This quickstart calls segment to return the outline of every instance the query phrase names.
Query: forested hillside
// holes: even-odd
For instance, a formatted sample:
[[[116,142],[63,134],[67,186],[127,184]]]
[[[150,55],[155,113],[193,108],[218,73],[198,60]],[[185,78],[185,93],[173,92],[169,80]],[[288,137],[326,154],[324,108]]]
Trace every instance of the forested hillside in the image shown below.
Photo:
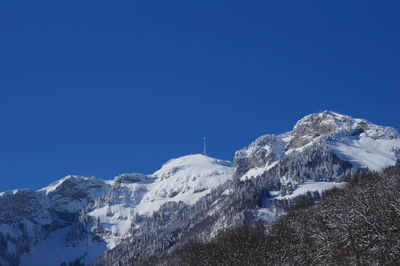
[[[192,241],[171,253],[158,257],[152,257],[140,262],[131,262],[135,265],[303,265],[398,265],[400,258],[400,164],[386,169],[382,172],[364,173],[353,178],[344,189],[334,189],[326,193],[319,205],[304,205],[282,217],[272,225],[260,224],[256,226],[241,226],[226,230],[221,232],[208,242],[200,241]]]

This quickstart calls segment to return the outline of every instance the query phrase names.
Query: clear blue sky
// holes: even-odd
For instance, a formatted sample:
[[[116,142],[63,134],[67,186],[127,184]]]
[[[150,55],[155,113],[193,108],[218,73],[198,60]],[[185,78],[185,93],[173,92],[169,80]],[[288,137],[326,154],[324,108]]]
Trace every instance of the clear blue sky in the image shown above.
[[[23,187],[40,188],[68,174],[110,178],[122,172],[152,173],[170,158],[202,151],[202,136],[207,136],[209,156],[232,160],[235,151],[248,144],[258,136],[267,133],[280,133],[291,129],[297,120],[307,114],[328,109],[367,119],[375,123],[400,128],[399,110],[400,60],[400,1],[121,1],[53,1],[1,1],[0,11],[0,191]]]

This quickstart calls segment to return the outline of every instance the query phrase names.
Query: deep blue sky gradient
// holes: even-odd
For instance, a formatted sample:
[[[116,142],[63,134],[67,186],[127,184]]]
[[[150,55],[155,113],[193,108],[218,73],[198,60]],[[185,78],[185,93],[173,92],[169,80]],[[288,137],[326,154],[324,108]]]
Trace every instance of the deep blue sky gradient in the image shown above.
[[[23,187],[40,188],[68,174],[110,178],[122,172],[152,173],[170,158],[202,151],[202,136],[207,136],[209,156],[232,160],[234,152],[264,133],[279,133],[290,130],[296,121],[305,115],[327,109],[367,119],[375,123],[400,128],[399,110],[400,58],[400,1],[220,1],[2,1],[0,8],[0,191]]]

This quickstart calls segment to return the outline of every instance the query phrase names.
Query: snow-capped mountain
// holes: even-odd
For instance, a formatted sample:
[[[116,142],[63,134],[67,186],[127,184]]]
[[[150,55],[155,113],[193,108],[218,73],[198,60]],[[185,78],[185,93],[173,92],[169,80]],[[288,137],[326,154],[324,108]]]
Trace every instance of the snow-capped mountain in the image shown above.
[[[271,221],[284,212],[301,197],[307,196],[317,200],[321,192],[336,186],[340,187],[349,176],[364,170],[378,170],[395,163],[400,156],[400,135],[396,129],[375,125],[363,119],[356,119],[330,111],[308,115],[297,122],[292,131],[277,135],[264,135],[234,154],[234,164],[199,154],[190,155],[170,160],[157,171],[150,175],[138,174],[122,174],[111,180],[104,180],[74,176],[67,176],[40,190],[17,190],[0,193],[0,265],[58,265],[72,262],[90,264],[107,252],[106,256],[97,261],[97,265],[113,265],[117,263],[127,263],[139,256],[161,253],[193,237],[208,238],[223,228],[245,223],[250,224],[260,220]],[[311,195],[307,191],[317,191]]]
[[[50,250],[65,254],[60,247],[68,246],[67,239],[72,236],[71,232],[78,219],[80,210],[88,204],[106,193],[111,186],[105,181],[92,178],[88,178],[77,176],[68,176],[61,179],[47,187],[37,191],[28,189],[11,191],[0,193],[0,238],[4,239],[5,248],[0,250],[0,257],[6,257],[8,262],[3,262],[4,265],[11,264],[33,265],[35,258],[30,252],[37,248],[42,250],[36,253],[38,262],[49,256],[46,256]],[[59,235],[62,230],[66,238],[61,242]],[[60,259],[66,256],[54,256],[54,258]],[[48,241],[52,241],[52,245],[46,245]],[[76,260],[74,255],[67,257]],[[57,236],[56,241],[51,239]],[[46,265],[46,263],[38,263],[41,265]],[[59,243],[54,247],[54,242]]]
[[[148,216],[159,209],[162,205],[171,202],[182,202],[188,205],[193,205],[202,197],[211,192],[212,189],[232,179],[232,169],[230,161],[224,161],[212,158],[199,154],[194,154],[170,160],[161,167],[163,168],[148,176],[137,174],[127,174],[116,177],[113,185],[107,196],[96,200],[95,203],[87,208],[87,214],[94,219],[92,228],[95,228],[94,232],[103,238],[108,244],[109,248],[115,247],[119,240],[124,237],[131,226],[132,221],[135,216]]]
[[[375,125],[363,119],[356,119],[330,111],[325,111],[321,113],[308,115],[297,122],[293,130],[277,136],[273,135],[265,135],[260,137],[247,147],[235,153],[235,164],[234,169],[235,177],[243,180],[261,175],[281,161],[293,152],[299,152],[313,145],[321,145],[328,146],[340,159],[350,162],[353,166],[373,170],[379,170],[387,166],[394,165],[399,156],[400,144],[399,132],[393,128]]]
[[[128,239],[123,241],[114,249],[107,252],[95,265],[111,265],[129,263],[141,256],[158,254],[177,246],[192,238],[208,239],[223,228],[243,224],[253,224],[260,220],[272,221],[295,205],[304,201],[319,202],[322,192],[333,187],[342,187],[347,179],[362,171],[371,170],[379,170],[386,166],[393,165],[399,157],[399,134],[396,129],[375,125],[363,119],[356,119],[330,111],[309,115],[298,121],[292,131],[279,135],[263,135],[245,148],[235,153],[233,174],[234,182],[228,183],[215,189],[209,195],[202,198],[190,209],[179,205],[171,205],[157,211],[154,216],[145,221],[135,220],[136,225],[131,228]]]
[[[156,181],[150,187],[148,192],[138,206],[138,213],[143,214],[150,213],[158,209],[165,203],[171,201],[177,202],[181,201],[187,204],[192,205],[205,195],[210,193],[211,189],[223,184],[227,181],[232,179],[232,167],[231,162],[215,159],[199,154],[195,154],[170,160],[162,166],[162,168],[151,175]]]
[[[87,264],[92,262],[108,248],[114,248],[126,234],[130,227],[135,216],[149,216],[164,204],[170,202],[183,202],[188,205],[192,205],[215,187],[232,179],[232,167],[230,162],[211,158],[200,154],[194,154],[167,161],[161,169],[150,175],[136,174],[123,174],[118,176],[113,180],[102,180],[77,176],[67,176],[38,191],[28,190],[17,190],[0,193],[0,235],[7,239],[7,249],[1,251],[0,256],[11,257],[11,262],[20,260],[22,265],[57,265],[77,261]],[[56,256],[46,256],[49,251],[55,252]]]

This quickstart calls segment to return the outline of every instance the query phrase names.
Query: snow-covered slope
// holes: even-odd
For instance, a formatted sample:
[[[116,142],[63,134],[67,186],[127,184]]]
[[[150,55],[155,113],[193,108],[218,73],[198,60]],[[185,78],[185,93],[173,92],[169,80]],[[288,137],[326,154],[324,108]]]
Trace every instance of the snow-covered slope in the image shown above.
[[[171,160],[164,164],[161,169],[150,175],[155,178],[155,182],[149,186],[149,191],[138,205],[137,210],[139,214],[149,214],[158,209],[163,204],[170,201],[178,202],[181,201],[187,204],[192,205],[202,197],[210,192],[214,188],[232,179],[232,169],[230,161],[224,161],[208,157],[201,154],[194,154]]]
[[[210,193],[212,189],[232,179],[232,168],[230,162],[216,159],[199,154],[194,154],[170,160],[161,167],[163,168],[148,176],[139,174],[123,175],[117,177],[114,181],[112,188],[106,197],[95,201],[94,205],[88,211],[88,215],[94,218],[94,232],[98,233],[108,244],[109,248],[113,248],[126,234],[131,225],[133,217],[137,215],[150,215],[164,204],[168,202],[182,202],[189,205],[193,204],[206,194]]]
[[[376,139],[369,137],[366,133],[362,133],[358,136],[346,136],[339,140],[332,140],[327,142],[328,144],[341,159],[348,161],[355,166],[365,168],[372,170],[379,170],[388,166],[394,165],[399,157],[400,141],[399,139],[390,139],[384,138]]]
[[[85,265],[88,265],[95,261],[106,249],[106,243],[94,240],[91,235],[85,235],[83,239],[76,244],[73,244],[68,241],[69,235],[74,228],[70,227],[65,227],[54,232],[47,238],[36,246],[29,252],[26,253],[21,256],[21,266],[31,266],[35,265],[46,266],[62,265],[62,263],[68,263],[65,265],[73,265],[68,262],[79,262]],[[74,265],[80,265],[79,263]]]
[[[123,238],[130,227],[132,223],[132,219],[137,213],[136,209],[138,204],[141,202],[144,195],[149,192],[149,185],[154,182],[154,179],[142,174],[123,174],[115,178],[111,189],[105,197],[97,199],[88,209],[88,215],[93,218],[94,223],[89,226],[89,229],[106,241],[109,248],[113,248],[121,238]]]

